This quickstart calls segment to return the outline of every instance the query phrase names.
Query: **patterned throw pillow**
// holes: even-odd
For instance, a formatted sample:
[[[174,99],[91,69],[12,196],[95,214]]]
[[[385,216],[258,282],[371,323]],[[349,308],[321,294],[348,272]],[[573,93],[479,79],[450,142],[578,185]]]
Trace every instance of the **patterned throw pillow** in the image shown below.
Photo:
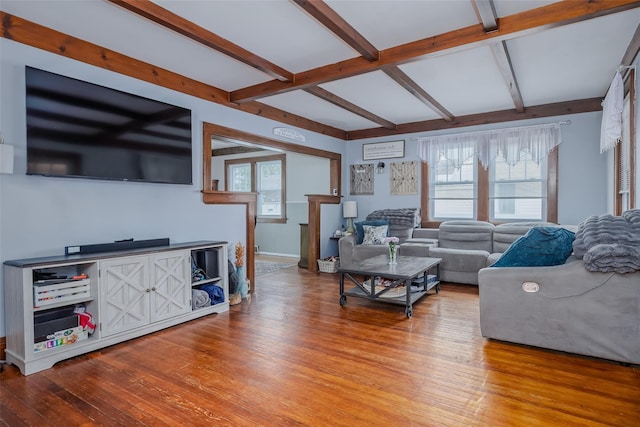
[[[375,226],[363,225],[364,234],[363,243],[361,244],[368,245],[376,245],[383,244],[384,240],[387,236],[388,225]]]
[[[374,220],[355,222],[354,225],[356,230],[357,238],[357,244],[362,244],[364,237],[364,225],[373,226],[378,226],[385,225],[389,226],[389,221],[385,219],[382,220]],[[389,231],[387,231],[387,238],[389,234]]]

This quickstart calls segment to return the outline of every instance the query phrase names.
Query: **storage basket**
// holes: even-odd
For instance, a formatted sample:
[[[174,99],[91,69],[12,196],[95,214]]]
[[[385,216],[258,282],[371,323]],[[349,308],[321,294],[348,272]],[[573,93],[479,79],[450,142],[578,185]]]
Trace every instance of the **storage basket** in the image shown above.
[[[43,306],[61,303],[70,303],[81,302],[90,298],[90,279],[76,280],[63,281],[60,283],[51,283],[47,281],[37,282],[33,283],[34,301],[34,307],[38,308]]]
[[[339,258],[337,257],[333,257],[335,258],[327,260],[319,259],[317,260],[319,269],[320,272],[331,273],[336,273],[339,265]]]

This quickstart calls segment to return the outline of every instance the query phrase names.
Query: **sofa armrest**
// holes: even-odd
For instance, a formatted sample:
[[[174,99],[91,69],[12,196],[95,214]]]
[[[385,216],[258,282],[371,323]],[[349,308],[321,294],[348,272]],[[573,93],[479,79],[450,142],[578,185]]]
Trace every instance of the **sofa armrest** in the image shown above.
[[[353,252],[357,242],[355,235],[348,235],[340,238],[338,242],[339,256],[341,265],[347,265],[352,263],[353,259]]]
[[[572,256],[562,265],[543,267],[491,267],[480,270],[478,275],[479,287],[480,322],[481,332],[484,337],[632,363],[640,363],[640,342],[637,338],[640,333],[640,289],[637,285],[640,274],[594,273],[587,270],[581,261]]]

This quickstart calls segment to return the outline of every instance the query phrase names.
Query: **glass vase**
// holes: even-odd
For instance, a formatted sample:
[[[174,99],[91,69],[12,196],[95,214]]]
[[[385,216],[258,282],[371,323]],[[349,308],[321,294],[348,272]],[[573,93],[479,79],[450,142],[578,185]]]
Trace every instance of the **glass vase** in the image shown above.
[[[237,268],[238,282],[238,291],[240,294],[241,298],[246,298],[248,293],[248,286],[244,271],[244,266],[238,266]]]
[[[398,249],[399,249],[398,245],[392,244],[393,245],[389,245],[389,264],[392,265],[396,265],[397,263],[397,259]]]

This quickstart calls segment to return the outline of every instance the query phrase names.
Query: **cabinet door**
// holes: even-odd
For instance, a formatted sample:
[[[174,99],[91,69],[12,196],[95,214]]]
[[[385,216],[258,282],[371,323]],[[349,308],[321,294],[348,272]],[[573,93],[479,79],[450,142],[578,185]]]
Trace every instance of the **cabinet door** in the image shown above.
[[[148,324],[150,320],[149,299],[150,291],[148,273],[148,258],[144,256],[105,260],[100,263],[100,304],[101,332],[102,336],[106,336],[136,328]]]
[[[189,255],[188,251],[179,251],[156,254],[151,257],[151,291],[150,295],[151,313],[151,321],[158,321],[191,311],[191,280]]]

